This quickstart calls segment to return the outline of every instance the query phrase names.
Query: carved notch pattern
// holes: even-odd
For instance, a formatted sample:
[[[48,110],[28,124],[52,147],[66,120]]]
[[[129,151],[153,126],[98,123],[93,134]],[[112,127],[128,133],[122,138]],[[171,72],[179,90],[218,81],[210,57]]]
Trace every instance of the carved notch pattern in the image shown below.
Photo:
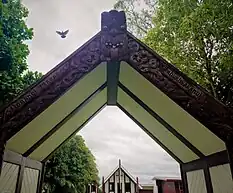
[[[224,141],[233,141],[233,114],[229,109],[209,95],[206,91],[195,84],[194,82],[179,71],[173,66],[158,56],[154,53],[148,48],[138,42],[129,35],[128,36],[128,43],[129,53],[128,62],[138,71],[152,83],[162,91],[175,102],[188,112],[203,124]]]
[[[1,125],[0,130],[0,134],[1,138],[0,141],[4,143],[7,140],[34,118],[56,100],[75,83],[86,74],[96,67],[100,62],[100,37],[98,34],[91,42],[87,43],[84,47],[80,49],[70,57],[64,61],[56,68],[47,75],[36,85],[32,89],[25,93],[15,101],[8,106],[0,112],[0,121]]]

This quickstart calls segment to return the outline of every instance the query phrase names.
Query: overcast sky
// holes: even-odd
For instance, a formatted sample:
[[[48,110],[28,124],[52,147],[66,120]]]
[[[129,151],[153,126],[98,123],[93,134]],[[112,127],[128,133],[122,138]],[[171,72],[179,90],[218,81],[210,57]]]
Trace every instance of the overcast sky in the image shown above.
[[[34,37],[32,41],[28,42],[31,53],[28,59],[29,69],[46,73],[67,56],[98,32],[100,28],[100,15],[102,11],[110,10],[116,0],[90,0],[86,1],[82,0],[24,0],[22,1],[29,9],[30,13],[27,22],[30,27],[34,28]],[[94,118],[80,133],[84,138],[88,146],[96,158],[100,176],[109,174],[118,164],[118,159],[121,159],[124,166],[134,177],[138,176],[141,183],[149,183],[152,177],[157,176],[179,176],[179,168],[178,164],[130,119],[116,107],[107,107]],[[62,39],[54,32],[57,30],[65,30],[68,28],[70,31],[66,39]]]

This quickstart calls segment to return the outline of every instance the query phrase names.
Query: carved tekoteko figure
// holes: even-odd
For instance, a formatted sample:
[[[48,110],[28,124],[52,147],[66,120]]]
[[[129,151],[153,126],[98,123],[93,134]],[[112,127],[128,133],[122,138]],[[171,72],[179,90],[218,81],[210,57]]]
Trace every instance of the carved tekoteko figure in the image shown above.
[[[122,60],[127,53],[128,47],[127,30],[125,13],[122,11],[111,10],[113,11],[107,12],[103,12],[101,16],[101,47],[102,59],[103,61]]]

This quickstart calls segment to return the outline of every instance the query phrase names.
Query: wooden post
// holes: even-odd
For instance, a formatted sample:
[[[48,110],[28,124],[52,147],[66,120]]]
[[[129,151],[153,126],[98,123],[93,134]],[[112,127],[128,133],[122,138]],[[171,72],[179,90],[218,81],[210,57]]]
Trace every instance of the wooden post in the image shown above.
[[[21,191],[23,180],[25,165],[26,157],[25,159],[23,156],[19,171],[17,180],[16,189],[15,193],[20,193]]]
[[[105,193],[105,189],[104,176],[102,178],[102,193]]]
[[[183,187],[183,192],[185,193],[189,193],[188,184],[187,173],[188,172],[184,171],[183,166],[184,165],[180,164],[180,169],[182,181]]]
[[[139,193],[139,180],[137,176],[136,178],[136,183],[137,181],[136,189],[136,193]]]
[[[42,193],[43,188],[43,184],[46,170],[46,163],[47,162],[43,163],[42,168],[40,171],[39,178],[38,182],[37,193]]]
[[[122,189],[121,178],[121,160],[119,158],[119,186],[120,190],[119,193],[122,193]]]

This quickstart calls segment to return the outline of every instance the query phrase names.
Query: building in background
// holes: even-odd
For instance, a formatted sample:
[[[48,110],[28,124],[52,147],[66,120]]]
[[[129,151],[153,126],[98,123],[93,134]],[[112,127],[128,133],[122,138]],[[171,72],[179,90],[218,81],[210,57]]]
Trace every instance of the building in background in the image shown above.
[[[98,183],[97,182],[93,182],[89,184],[86,186],[86,193],[98,193]]]
[[[140,185],[139,184],[137,178],[135,179],[121,164],[121,160],[119,160],[119,165],[111,172],[107,178],[104,178],[103,176],[101,188],[102,189],[102,193],[138,193],[141,188],[142,190],[142,186]]]
[[[154,186],[153,193],[183,193],[183,186],[181,178],[171,178],[159,177],[155,177],[153,178]]]
[[[149,184],[139,184],[139,182],[138,177],[134,178],[121,164],[121,160],[119,160],[119,164],[106,178],[102,177],[102,186],[101,184],[100,188],[102,191],[102,193],[183,193],[183,189],[182,182],[180,178],[172,178],[158,177],[154,177],[152,180],[153,183]],[[93,191],[90,187],[91,192],[89,193],[96,193],[95,189],[93,187]]]

